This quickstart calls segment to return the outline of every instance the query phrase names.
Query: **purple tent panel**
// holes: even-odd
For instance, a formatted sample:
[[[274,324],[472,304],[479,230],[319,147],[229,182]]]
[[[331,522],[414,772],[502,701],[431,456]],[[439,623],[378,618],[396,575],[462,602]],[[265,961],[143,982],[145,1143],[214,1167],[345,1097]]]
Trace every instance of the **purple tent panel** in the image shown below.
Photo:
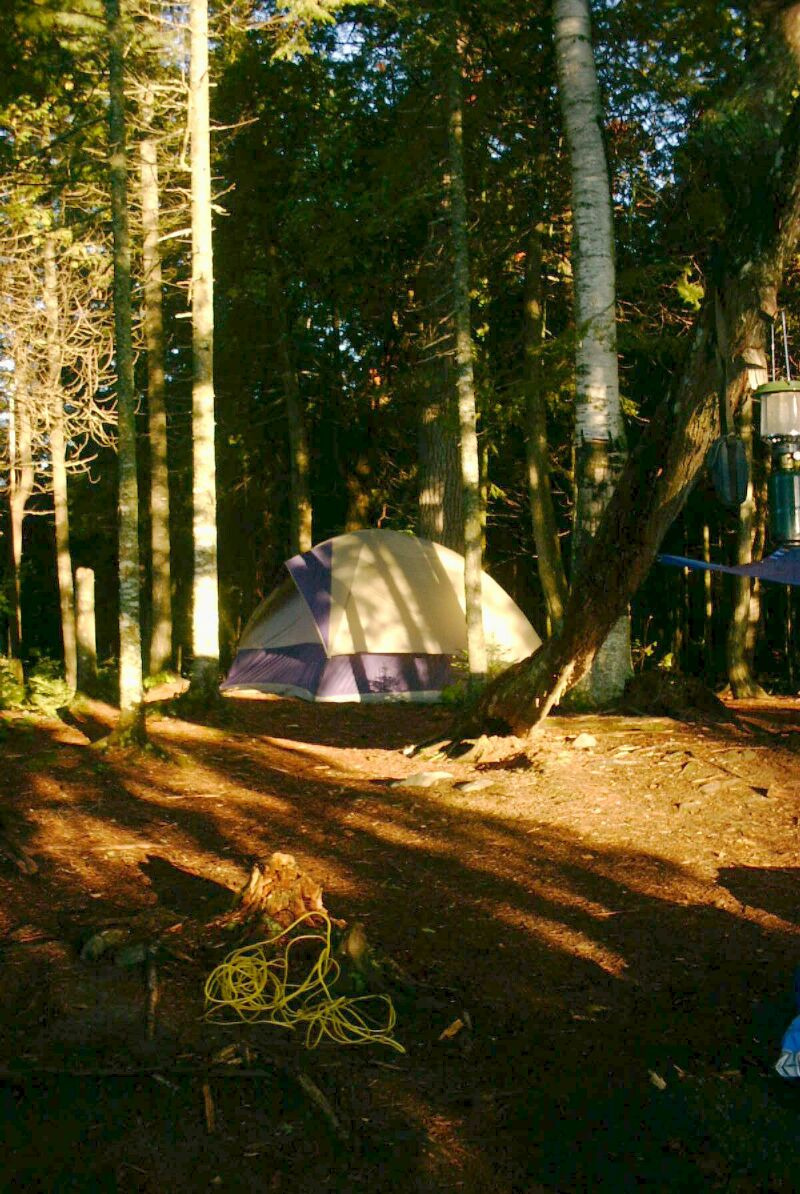
[[[332,600],[331,591],[333,540],[328,540],[306,552],[291,558],[285,565],[309,608],[316,625],[325,649],[329,648],[330,617]]]
[[[327,658],[321,644],[300,644],[275,650],[243,649],[238,652],[222,689],[234,687],[286,693],[314,700],[341,701],[368,699],[411,699],[438,695],[453,679],[450,657],[446,655],[365,653]]]
[[[658,555],[658,562],[670,566],[684,567],[702,571],[716,571],[736,575],[748,576],[785,585],[800,585],[800,548],[783,547],[761,561],[747,565],[731,566],[672,555]]]

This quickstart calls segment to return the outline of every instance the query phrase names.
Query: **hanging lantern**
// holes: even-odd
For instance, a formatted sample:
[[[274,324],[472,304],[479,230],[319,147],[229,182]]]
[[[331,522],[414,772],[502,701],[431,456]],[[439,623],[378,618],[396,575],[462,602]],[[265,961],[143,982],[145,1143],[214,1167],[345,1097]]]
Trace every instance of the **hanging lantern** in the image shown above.
[[[771,445],[772,469],[769,482],[769,501],[770,533],[775,543],[800,545],[800,381],[778,380],[761,385],[754,393],[760,401],[759,431],[761,438]]]
[[[761,438],[772,444],[785,442],[800,445],[800,381],[779,380],[766,383],[758,387],[755,393],[760,400],[760,417],[759,430]]]

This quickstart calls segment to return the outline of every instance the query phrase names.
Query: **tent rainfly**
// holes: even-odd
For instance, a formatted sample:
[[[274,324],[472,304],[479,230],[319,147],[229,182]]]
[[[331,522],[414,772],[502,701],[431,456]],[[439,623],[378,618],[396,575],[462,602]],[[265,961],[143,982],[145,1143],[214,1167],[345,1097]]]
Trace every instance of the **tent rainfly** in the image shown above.
[[[223,690],[254,690],[320,701],[434,701],[454,678],[453,660],[466,651],[463,557],[440,545],[391,530],[365,530],[334,537],[285,562],[288,576],[257,608],[245,629]],[[484,623],[490,662],[508,665],[529,655],[541,645],[538,635],[515,603],[492,578],[483,573]]]

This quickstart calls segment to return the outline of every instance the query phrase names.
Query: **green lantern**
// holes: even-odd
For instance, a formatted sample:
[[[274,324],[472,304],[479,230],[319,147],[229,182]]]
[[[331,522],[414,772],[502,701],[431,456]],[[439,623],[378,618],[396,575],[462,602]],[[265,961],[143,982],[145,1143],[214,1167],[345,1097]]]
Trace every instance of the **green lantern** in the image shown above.
[[[800,381],[776,380],[758,387],[754,394],[760,401],[759,431],[761,438],[771,445],[772,469],[769,484],[769,516],[771,537],[777,544],[800,545]]]

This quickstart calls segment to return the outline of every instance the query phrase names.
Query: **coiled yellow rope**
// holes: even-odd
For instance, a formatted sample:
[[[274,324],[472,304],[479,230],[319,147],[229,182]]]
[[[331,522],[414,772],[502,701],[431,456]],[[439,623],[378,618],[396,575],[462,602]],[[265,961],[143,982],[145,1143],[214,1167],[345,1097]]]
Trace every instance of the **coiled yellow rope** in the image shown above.
[[[306,1048],[315,1048],[325,1036],[341,1044],[383,1044],[403,1054],[406,1050],[392,1035],[396,1020],[395,1009],[389,996],[381,994],[354,997],[334,996],[331,991],[342,971],[331,951],[331,921],[325,912],[308,912],[270,939],[233,951],[209,976],[205,985],[206,1017],[225,1023],[270,1023],[289,1029],[306,1025]],[[300,982],[289,982],[290,952],[301,942],[321,942],[319,955],[307,976]],[[312,917],[324,920],[324,932],[310,932],[288,937],[298,926]],[[381,1001],[387,1008],[385,1023],[376,1025],[374,1017],[368,1015],[365,1005]],[[288,936],[284,949],[270,957],[266,951]],[[228,1008],[236,1018],[225,1018]]]

